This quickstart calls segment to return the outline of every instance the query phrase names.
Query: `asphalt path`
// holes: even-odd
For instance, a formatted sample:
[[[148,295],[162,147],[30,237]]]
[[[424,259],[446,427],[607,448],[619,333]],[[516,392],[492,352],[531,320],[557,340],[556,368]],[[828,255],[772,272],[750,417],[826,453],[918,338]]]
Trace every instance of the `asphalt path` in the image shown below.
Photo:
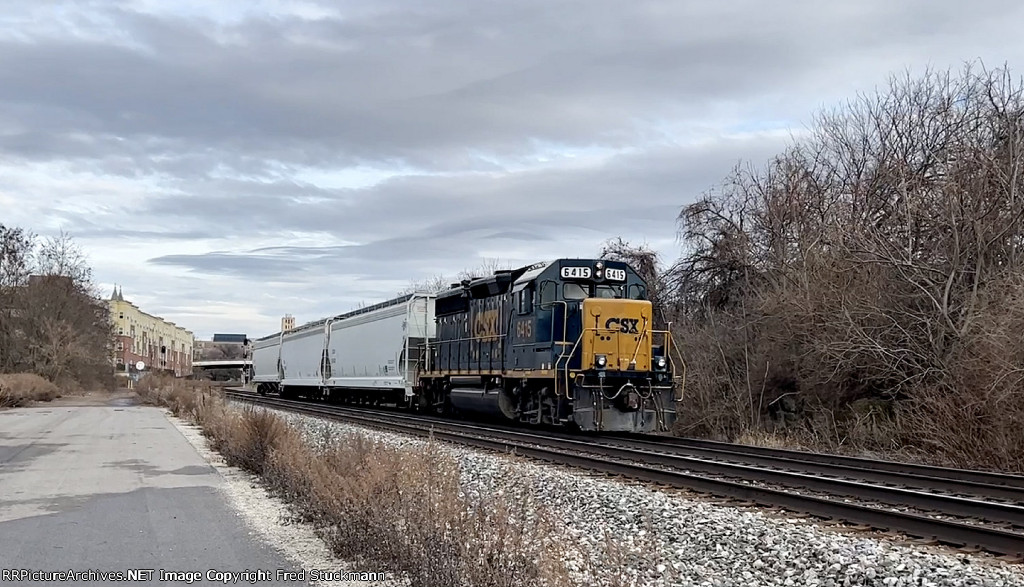
[[[68,584],[67,577],[30,575],[27,580],[10,572],[82,573],[69,583],[127,584],[120,579],[133,577],[143,584],[211,585],[215,584],[304,585],[304,581],[288,580],[283,573],[300,573],[297,567],[248,528],[220,491],[221,477],[166,418],[161,409],[131,405],[131,400],[112,400],[101,406],[52,406],[0,410],[0,584],[16,578],[26,585]],[[101,573],[123,574],[104,577]]]

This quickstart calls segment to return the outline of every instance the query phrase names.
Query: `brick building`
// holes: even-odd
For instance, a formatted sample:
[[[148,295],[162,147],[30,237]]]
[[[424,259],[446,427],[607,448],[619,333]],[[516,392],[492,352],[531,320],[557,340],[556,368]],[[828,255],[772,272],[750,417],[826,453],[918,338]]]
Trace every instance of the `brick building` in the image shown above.
[[[135,365],[140,361],[144,363],[146,371],[163,371],[170,372],[177,376],[184,376],[192,374],[192,355],[194,343],[193,333],[170,322],[142,311],[134,304],[125,300],[121,291],[116,288],[109,301],[111,319],[114,324],[115,336],[113,360],[118,373],[135,372]]]

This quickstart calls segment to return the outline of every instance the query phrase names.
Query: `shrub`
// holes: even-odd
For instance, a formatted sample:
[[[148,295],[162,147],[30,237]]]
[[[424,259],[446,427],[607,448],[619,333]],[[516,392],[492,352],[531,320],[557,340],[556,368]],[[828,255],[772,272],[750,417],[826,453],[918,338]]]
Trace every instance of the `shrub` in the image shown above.
[[[47,402],[60,397],[60,392],[56,385],[38,375],[26,373],[0,375],[0,407],[16,407],[26,405],[33,401],[42,401]]]
[[[333,435],[329,433],[310,439],[274,412],[252,407],[236,408],[226,403],[217,391],[193,383],[154,378],[141,382],[137,389],[147,401],[168,407],[197,423],[227,463],[257,474],[273,492],[292,504],[299,517],[313,524],[335,554],[345,559],[378,563],[407,576],[414,585],[478,586],[483,587],[542,585],[557,587],[570,584],[562,557],[558,529],[541,507],[497,495],[472,501],[461,493],[459,464],[432,441],[419,448],[398,448],[360,434]]]

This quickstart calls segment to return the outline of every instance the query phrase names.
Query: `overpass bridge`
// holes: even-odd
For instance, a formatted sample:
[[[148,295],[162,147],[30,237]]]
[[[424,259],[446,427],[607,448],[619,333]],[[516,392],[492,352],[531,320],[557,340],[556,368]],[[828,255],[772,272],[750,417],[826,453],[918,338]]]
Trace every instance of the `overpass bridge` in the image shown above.
[[[234,371],[238,374],[237,378],[233,375],[228,379],[240,381],[243,385],[248,383],[252,376],[252,359],[237,359],[235,360],[217,360],[193,361],[192,365],[194,377],[204,372],[220,370],[229,370]],[[223,379],[214,374],[215,380],[223,380]]]

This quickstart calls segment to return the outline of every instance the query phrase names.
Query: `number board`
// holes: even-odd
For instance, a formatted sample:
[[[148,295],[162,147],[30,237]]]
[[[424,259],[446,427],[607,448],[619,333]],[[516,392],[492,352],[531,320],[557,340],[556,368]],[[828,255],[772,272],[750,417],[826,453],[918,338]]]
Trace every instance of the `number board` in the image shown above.
[[[590,267],[584,267],[580,266],[568,267],[561,267],[561,277],[565,279],[590,279],[592,276],[592,272]]]
[[[608,268],[606,271],[606,277],[608,280],[619,281],[626,281],[626,271],[623,269]]]

